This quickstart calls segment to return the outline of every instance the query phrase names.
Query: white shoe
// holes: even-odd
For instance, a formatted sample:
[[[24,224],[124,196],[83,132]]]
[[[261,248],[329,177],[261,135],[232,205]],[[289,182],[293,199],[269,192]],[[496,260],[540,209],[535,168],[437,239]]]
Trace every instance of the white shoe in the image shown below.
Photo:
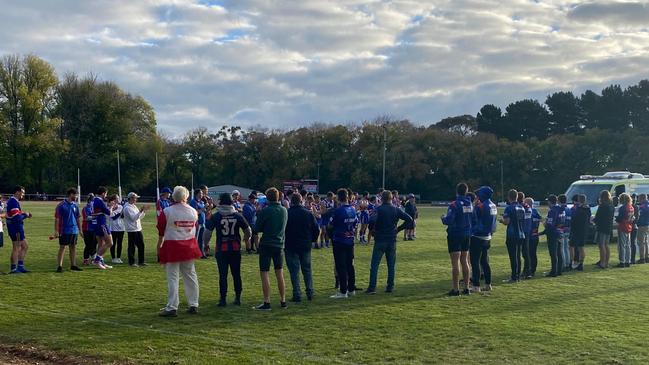
[[[348,291],[347,294],[349,296],[353,296],[357,293],[354,291]]]
[[[101,262],[93,262],[93,265],[98,267],[100,269],[105,270],[106,268],[106,266]]]
[[[492,291],[492,289],[493,289],[491,284],[487,284],[482,290],[483,291]]]
[[[119,258],[115,258],[111,260],[111,263],[116,264],[123,264],[123,261]]]
[[[337,293],[329,297],[335,299],[344,299],[348,298],[348,294],[347,293],[335,292]]]
[[[475,293],[479,293],[481,292],[481,288],[478,286],[472,286],[470,289],[470,291]]]

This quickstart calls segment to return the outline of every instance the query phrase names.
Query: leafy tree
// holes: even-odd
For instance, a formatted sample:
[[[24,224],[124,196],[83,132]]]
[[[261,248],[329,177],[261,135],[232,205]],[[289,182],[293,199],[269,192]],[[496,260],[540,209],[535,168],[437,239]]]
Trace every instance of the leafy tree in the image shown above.
[[[502,135],[502,125],[503,117],[501,109],[493,105],[489,104],[482,107],[476,117],[477,129],[480,132],[488,133],[492,133],[496,135]]]

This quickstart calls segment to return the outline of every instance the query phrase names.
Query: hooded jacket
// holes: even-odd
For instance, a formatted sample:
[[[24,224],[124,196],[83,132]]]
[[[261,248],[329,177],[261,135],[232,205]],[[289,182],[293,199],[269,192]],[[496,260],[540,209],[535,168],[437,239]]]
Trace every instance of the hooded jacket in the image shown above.
[[[487,240],[491,240],[491,235],[496,231],[497,211],[497,207],[491,200],[494,191],[488,186],[484,186],[479,188],[476,194],[479,200],[474,210],[474,221],[472,227],[472,236]]]

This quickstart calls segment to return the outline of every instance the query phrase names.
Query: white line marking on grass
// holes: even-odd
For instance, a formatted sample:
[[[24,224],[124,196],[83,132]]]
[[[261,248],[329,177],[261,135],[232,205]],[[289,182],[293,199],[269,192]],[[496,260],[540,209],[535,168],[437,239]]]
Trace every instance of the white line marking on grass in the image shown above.
[[[224,348],[232,347],[232,341],[223,341],[213,337],[213,333],[199,332],[200,334],[193,334],[177,332],[169,330],[153,328],[145,325],[138,325],[112,320],[107,320],[74,316],[66,313],[50,310],[43,309],[29,308],[23,306],[0,304],[0,308],[19,311],[25,313],[35,313],[43,315],[63,318],[71,320],[90,322],[95,322],[113,326],[117,326],[168,335],[188,338],[196,340],[211,342]],[[247,347],[252,347],[263,350],[285,353],[289,353],[299,358],[326,363],[332,363],[360,365],[361,364],[339,359],[327,358],[303,351],[296,351],[283,348],[281,344],[266,344],[254,341],[246,340],[240,337],[237,344],[243,351]]]

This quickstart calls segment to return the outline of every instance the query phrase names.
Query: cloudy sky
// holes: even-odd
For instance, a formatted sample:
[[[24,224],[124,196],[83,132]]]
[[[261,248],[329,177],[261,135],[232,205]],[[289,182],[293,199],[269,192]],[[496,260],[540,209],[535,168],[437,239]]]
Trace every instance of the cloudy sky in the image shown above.
[[[483,104],[492,103],[504,107],[510,101],[530,97],[543,99],[550,91],[597,89],[613,82],[627,86],[649,76],[649,5],[647,1],[602,1],[452,0],[448,1],[266,0],[207,1],[203,0],[111,0],[85,1],[59,0],[0,0],[0,54],[33,53],[52,63],[60,76],[71,71],[81,74],[92,72],[146,98],[156,109],[160,129],[174,136],[196,125],[215,129],[224,124],[276,128],[290,128],[315,122],[355,122],[386,115],[429,124],[447,116],[476,113]]]

